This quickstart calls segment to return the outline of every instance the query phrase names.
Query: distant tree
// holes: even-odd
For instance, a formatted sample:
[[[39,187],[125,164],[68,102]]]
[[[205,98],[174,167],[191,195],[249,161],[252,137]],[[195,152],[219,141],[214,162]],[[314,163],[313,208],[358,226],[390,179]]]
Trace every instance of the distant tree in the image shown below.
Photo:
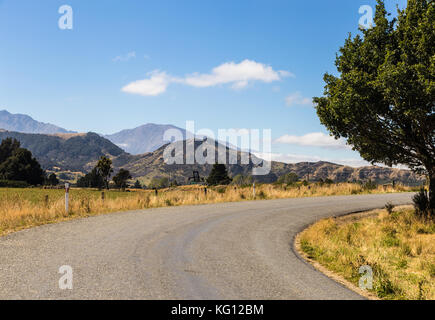
[[[55,173],[52,173],[47,177],[46,182],[47,185],[56,186],[59,184],[59,181]]]
[[[2,140],[0,146],[0,164],[2,163],[13,154],[13,152],[20,148],[20,143],[18,140],[10,138],[5,138],[7,139]]]
[[[297,174],[293,172],[289,172],[291,173],[288,173],[279,177],[277,181],[278,183],[283,184],[288,184],[288,185],[296,183],[299,179]]]
[[[335,138],[343,138],[358,151],[364,159],[373,163],[383,163],[389,166],[403,164],[416,171],[426,173],[429,178],[429,201],[431,209],[435,209],[435,26],[435,0],[408,0],[406,9],[398,11],[397,19],[389,19],[383,0],[378,0],[373,29],[361,30],[362,36],[358,35],[353,38],[349,35],[335,60],[339,75],[325,74],[324,79],[326,83],[324,97],[314,98],[319,118]]]
[[[142,186],[139,180],[136,180],[136,181],[133,187],[136,189],[142,189]]]
[[[171,187],[175,187],[179,185],[177,181],[176,180],[172,180],[171,182],[170,180],[169,186]]]
[[[104,156],[102,156],[98,162],[96,167],[100,176],[102,177],[105,184],[106,189],[109,189],[109,180],[112,173],[113,173],[112,162],[108,157]]]
[[[106,185],[102,177],[99,173],[96,167],[91,171],[91,172],[82,177],[77,180],[77,186],[83,188],[97,188],[101,189],[101,188]]]
[[[39,185],[44,183],[45,178],[45,174],[37,160],[33,157],[31,152],[29,150],[18,147],[11,152],[10,156],[5,159],[0,165],[0,179],[5,180],[20,181],[24,181],[31,185]],[[20,144],[13,143],[14,148]]]
[[[324,182],[327,184],[333,184],[334,182],[334,181],[328,178],[326,178]]]
[[[210,173],[210,174],[207,179],[207,183],[210,185],[226,185],[230,184],[232,180],[231,179],[228,175],[227,169],[225,165],[216,163],[217,164],[214,164]]]
[[[124,189],[127,187],[127,181],[132,178],[132,177],[129,171],[124,169],[120,169],[118,173],[113,177],[113,180],[117,188]]]
[[[165,188],[169,187],[169,180],[167,177],[159,178],[155,177],[154,179],[153,177],[149,185],[149,188],[155,189],[155,188],[159,189],[160,188]]]
[[[253,179],[252,176],[248,175],[238,174],[232,178],[232,184],[239,186],[243,186],[252,184],[253,183]]]

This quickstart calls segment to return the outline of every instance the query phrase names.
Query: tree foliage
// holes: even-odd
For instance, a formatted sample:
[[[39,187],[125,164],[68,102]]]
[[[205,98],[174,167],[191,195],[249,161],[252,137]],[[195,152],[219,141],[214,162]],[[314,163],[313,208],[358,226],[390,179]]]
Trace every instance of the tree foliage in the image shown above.
[[[99,173],[96,167],[92,169],[92,171],[77,180],[77,186],[83,188],[97,188],[102,189],[105,184],[103,178]]]
[[[46,184],[48,185],[55,186],[59,184],[59,181],[55,173],[51,173],[47,178],[46,180]]]
[[[105,184],[106,189],[109,189],[109,181],[110,177],[113,172],[112,163],[111,159],[105,156],[101,156],[100,160],[98,162],[96,167],[99,175],[102,177]]]
[[[0,180],[22,181],[32,185],[36,185],[43,184],[45,178],[45,174],[37,160],[33,157],[31,152],[28,150],[20,147],[19,141],[11,138],[5,138],[0,145]]]
[[[132,177],[129,171],[124,169],[120,169],[118,173],[113,177],[113,180],[117,188],[124,189],[127,187],[127,181],[132,178]]]
[[[424,172],[430,176],[430,196],[433,209],[435,205],[435,117],[434,113],[435,105],[435,2],[428,0],[408,0],[407,9],[399,10],[397,19],[390,19],[382,0],[378,0],[373,28],[361,31],[362,35],[349,36],[337,54],[336,65],[339,75],[325,74],[324,79],[326,83],[324,97],[313,98],[321,121],[336,138],[345,138],[364,159],[373,163],[383,163],[390,166],[398,164],[403,164],[417,171]]]
[[[299,179],[297,174],[293,172],[292,172],[285,174],[278,178],[277,182],[281,184],[286,184],[290,185],[296,183]]]
[[[253,182],[253,177],[250,175],[237,174],[237,175],[233,177],[232,182],[232,184],[239,186],[244,186],[251,185]]]
[[[225,165],[216,163],[217,164],[214,164],[210,173],[207,179],[207,183],[210,185],[226,185],[230,184],[232,180],[231,179],[228,175],[227,169]]]
[[[132,186],[136,189],[142,189],[143,186],[142,185],[139,180],[136,180],[134,186]]]
[[[157,177],[153,177],[149,185],[149,188],[155,189],[166,188],[170,186],[169,179],[166,177],[159,178]]]

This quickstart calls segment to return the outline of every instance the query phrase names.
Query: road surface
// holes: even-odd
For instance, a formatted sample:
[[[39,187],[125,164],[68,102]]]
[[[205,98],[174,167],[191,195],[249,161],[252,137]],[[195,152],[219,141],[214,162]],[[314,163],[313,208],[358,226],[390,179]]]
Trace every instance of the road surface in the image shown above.
[[[380,207],[390,200],[396,204],[410,203],[412,194],[399,194],[326,197],[245,202],[162,208],[111,214],[38,227],[15,233],[0,239],[0,299],[362,299],[359,295],[328,278],[300,259],[293,251],[293,238],[302,229],[320,218]],[[73,270],[72,290],[59,288],[59,267],[69,265]]]

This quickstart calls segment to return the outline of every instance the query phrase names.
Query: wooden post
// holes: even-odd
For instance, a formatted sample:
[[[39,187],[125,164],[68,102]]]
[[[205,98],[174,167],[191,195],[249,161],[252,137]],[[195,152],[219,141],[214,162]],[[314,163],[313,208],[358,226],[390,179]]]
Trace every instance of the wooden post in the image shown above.
[[[204,195],[207,196],[207,187],[204,187]]]
[[[49,197],[48,195],[45,195],[44,199],[45,205],[45,207],[48,207]]]
[[[101,200],[104,201],[105,199],[105,193],[103,190],[101,193]]]
[[[69,191],[70,185],[69,183],[65,183],[65,211],[67,215],[69,212]]]
[[[253,183],[253,196],[255,199],[256,195],[255,184],[255,180]]]
[[[157,188],[153,189],[155,190],[155,196],[158,196],[158,189]]]

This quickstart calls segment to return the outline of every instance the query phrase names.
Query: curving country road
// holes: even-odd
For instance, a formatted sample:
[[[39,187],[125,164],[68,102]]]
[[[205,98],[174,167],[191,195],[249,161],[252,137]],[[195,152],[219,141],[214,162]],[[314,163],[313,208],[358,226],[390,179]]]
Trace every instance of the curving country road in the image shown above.
[[[0,299],[362,299],[358,295],[323,275],[301,260],[292,250],[294,236],[306,226],[320,218],[380,207],[390,200],[396,204],[410,203],[412,194],[399,194],[325,197],[247,202],[163,208],[104,215],[34,228],[9,235],[0,239]],[[59,266],[68,265],[73,268],[73,290],[59,290]]]

